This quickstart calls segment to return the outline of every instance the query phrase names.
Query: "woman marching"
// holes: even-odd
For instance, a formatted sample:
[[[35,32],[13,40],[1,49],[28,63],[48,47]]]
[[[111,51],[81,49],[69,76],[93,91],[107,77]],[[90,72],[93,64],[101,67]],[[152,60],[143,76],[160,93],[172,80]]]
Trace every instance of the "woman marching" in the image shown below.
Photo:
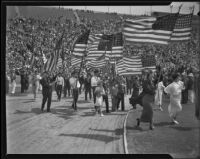
[[[36,98],[36,96],[38,93],[40,83],[40,79],[41,79],[40,75],[39,75],[37,70],[36,69],[32,76],[32,89],[34,97],[34,101]]]
[[[95,110],[97,115],[97,113],[100,113],[100,116],[104,116],[102,112],[103,100],[103,95],[105,95],[105,92],[103,86],[103,80],[102,82],[101,80],[97,82],[97,86],[94,93],[95,93],[96,97]]]
[[[175,124],[179,124],[179,122],[175,119],[177,118],[177,114],[182,110],[181,101],[181,93],[183,89],[184,91],[184,85],[182,81],[180,81],[180,75],[177,73],[172,76],[173,80],[173,82],[167,86],[164,90],[167,94],[170,94],[170,103],[168,107],[169,116],[171,117],[173,123]]]
[[[163,92],[165,87],[163,83],[163,76],[161,76],[157,85],[156,93],[155,98],[155,105],[158,106],[159,106],[160,111],[163,111],[162,106],[162,102]]]
[[[153,122],[153,110],[152,106],[154,102],[154,98],[155,92],[156,87],[154,86],[153,79],[153,73],[150,69],[149,72],[147,74],[147,78],[143,83],[143,91],[142,93],[144,94],[142,100],[142,106],[143,108],[142,113],[140,118],[137,118],[137,126],[140,126],[140,122],[147,122],[149,123],[149,127],[151,131],[152,130],[154,129]]]

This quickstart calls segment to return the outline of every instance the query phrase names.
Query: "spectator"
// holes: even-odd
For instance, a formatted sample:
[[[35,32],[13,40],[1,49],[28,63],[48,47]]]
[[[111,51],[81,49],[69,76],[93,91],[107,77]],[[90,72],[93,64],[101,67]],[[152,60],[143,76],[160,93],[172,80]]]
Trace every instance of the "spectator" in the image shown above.
[[[11,73],[11,78],[10,76],[11,80],[11,83],[12,87],[11,94],[14,95],[15,94],[16,84],[16,75],[15,70],[12,70]]]

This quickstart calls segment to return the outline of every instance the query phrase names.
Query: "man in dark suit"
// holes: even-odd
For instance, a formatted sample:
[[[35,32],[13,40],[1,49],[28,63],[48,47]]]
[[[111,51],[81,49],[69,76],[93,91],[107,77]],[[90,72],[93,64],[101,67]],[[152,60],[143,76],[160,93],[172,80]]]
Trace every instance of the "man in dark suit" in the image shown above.
[[[108,96],[108,92],[109,82],[107,77],[103,78],[103,87],[105,91],[105,94],[103,96],[103,101],[105,101],[106,107],[106,113],[109,113],[109,105]]]
[[[89,95],[90,101],[92,97],[91,92],[91,76],[92,75],[88,74],[86,79],[84,80],[85,90],[85,99],[87,102],[87,95],[89,92]]]
[[[54,83],[56,79],[56,76],[53,77],[53,75],[51,78],[48,72],[44,72],[41,81],[40,79],[40,83],[42,86],[42,93],[43,97],[41,109],[42,113],[44,111],[44,107],[47,100],[47,112],[50,112],[50,108],[52,99],[52,86]]]
[[[117,96],[118,100],[117,105],[117,109],[119,109],[119,105],[121,101],[121,110],[124,111],[124,92],[123,88],[121,84],[119,84],[118,91],[118,95]]]
[[[26,83],[25,78],[25,72],[26,71],[22,70],[20,72],[21,82],[20,80],[21,84],[21,93],[24,93],[25,89],[25,81]]]
[[[67,93],[69,98],[70,96],[71,92],[70,94],[71,90],[69,79],[69,74],[68,74],[64,76],[64,98],[66,98]]]

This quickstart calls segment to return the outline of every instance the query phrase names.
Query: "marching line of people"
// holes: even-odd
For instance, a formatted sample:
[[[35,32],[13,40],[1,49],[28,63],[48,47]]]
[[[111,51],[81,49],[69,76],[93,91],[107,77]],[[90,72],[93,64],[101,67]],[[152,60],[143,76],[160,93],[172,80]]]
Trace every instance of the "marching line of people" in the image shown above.
[[[100,74],[99,70],[96,70],[86,75],[82,74],[80,79],[78,72],[71,72],[71,78],[69,74],[68,74],[43,72],[41,77],[37,70],[32,75],[31,81],[32,85],[32,90],[34,99],[36,99],[41,84],[42,88],[42,94],[43,96],[41,108],[42,113],[44,111],[44,107],[47,101],[47,112],[50,112],[52,97],[53,85],[55,85],[55,89],[57,94],[57,100],[61,101],[62,93],[64,98],[72,96],[73,100],[72,103],[72,107],[76,112],[78,109],[77,103],[81,90],[83,90],[85,94],[85,101],[89,100],[88,99],[88,94],[91,101],[93,97],[95,114],[99,114],[103,117],[102,108],[104,101],[106,108],[106,113],[110,113],[110,111],[118,111],[121,103],[121,111],[125,111],[125,105],[124,100],[126,93],[130,91],[132,95],[128,102],[133,106],[133,109],[136,109],[137,104],[141,105],[143,109],[141,116],[137,120],[137,126],[140,126],[140,122],[148,122],[151,130],[155,129],[154,128],[153,121],[153,106],[159,107],[160,111],[163,111],[163,96],[167,97],[170,101],[168,106],[168,110],[169,116],[174,124],[180,124],[177,120],[177,115],[181,112],[182,108],[181,104],[185,104],[189,101],[195,104],[195,116],[199,119],[199,88],[199,72],[189,73],[183,72],[182,74],[178,73],[173,73],[170,77],[163,74],[159,75],[158,73],[156,74],[150,70],[144,71],[141,76],[133,76],[130,78],[126,78],[122,76],[116,76],[115,78]],[[15,71],[11,71],[10,78],[6,71],[6,80],[11,82],[11,88],[12,86],[11,94],[15,94],[16,84],[16,75]],[[127,79],[131,79],[132,86],[129,84],[129,91],[127,85]],[[109,107],[109,103],[108,98],[110,94],[112,107]],[[9,85],[7,81],[6,86],[6,93],[8,93]]]
[[[90,73],[87,73],[87,75],[81,74],[81,77],[78,77],[78,72],[72,72],[70,77],[70,74],[54,73],[46,72],[40,73],[36,70],[31,74],[25,73],[32,76],[29,80],[32,87],[33,99],[36,100],[41,86],[42,88],[41,92],[43,96],[42,100],[41,109],[42,113],[47,102],[47,112],[50,112],[52,97],[53,87],[55,89],[57,96],[57,101],[61,101],[62,93],[64,98],[72,96],[73,100],[72,107],[76,112],[78,108],[77,105],[78,98],[81,93],[81,91],[85,93],[85,101],[87,101],[89,96],[89,100],[93,100],[95,113],[103,116],[102,109],[103,103],[105,102],[106,109],[106,113],[111,113],[109,111],[117,111],[121,102],[121,110],[124,111],[125,109],[124,99],[125,91],[125,78],[122,83],[120,77],[116,77],[118,79],[110,78],[106,75],[102,75],[98,70],[96,70]],[[6,78],[8,86],[6,89],[6,93],[9,94],[9,80],[12,84],[12,90],[11,94],[15,95],[16,83],[16,75],[21,75],[12,69],[10,77],[8,75],[6,71]],[[110,93],[112,100],[112,106],[111,110],[110,110],[109,105],[109,97]],[[113,90],[112,87],[116,87]],[[21,85],[22,88],[22,82]]]
[[[165,77],[165,76],[161,75],[157,76],[150,70],[142,75],[140,81],[137,76],[133,83],[133,90],[131,98],[129,98],[129,102],[135,110],[138,103],[143,109],[141,115],[137,120],[137,126],[140,126],[140,122],[148,122],[151,130],[155,129],[154,128],[153,123],[153,107],[159,107],[160,111],[163,111],[163,96],[169,98],[169,102],[168,109],[169,116],[173,124],[180,124],[177,120],[177,116],[182,110],[182,104],[186,104],[189,100],[191,104],[195,104],[195,115],[198,120],[200,119],[199,114],[200,114],[199,103],[199,99],[200,79],[199,72],[197,71],[193,73],[188,73],[188,75],[184,72],[181,74],[177,72],[174,72],[169,79],[172,78],[172,81],[170,80],[163,82]],[[142,87],[142,92],[140,91]]]

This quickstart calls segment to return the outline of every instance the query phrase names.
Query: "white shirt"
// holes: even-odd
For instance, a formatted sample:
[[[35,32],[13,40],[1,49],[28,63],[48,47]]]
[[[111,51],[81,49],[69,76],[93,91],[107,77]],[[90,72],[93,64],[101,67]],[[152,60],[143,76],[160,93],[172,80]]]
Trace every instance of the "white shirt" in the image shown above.
[[[184,88],[183,82],[181,81],[177,82],[174,82],[168,85],[164,90],[166,93],[170,94],[170,96],[174,98],[181,99],[181,93]]]
[[[80,84],[77,78],[71,77],[69,80],[71,88],[73,89],[76,88],[80,88]],[[76,86],[76,82],[77,80],[77,84]]]
[[[60,76],[59,78],[59,75],[56,79],[57,85],[60,85],[64,86],[64,78]]]
[[[92,87],[97,86],[97,82],[101,79],[99,77],[95,76],[94,75],[91,79],[91,85]]]
[[[38,74],[37,73],[36,78],[38,81],[41,80],[41,76]]]

